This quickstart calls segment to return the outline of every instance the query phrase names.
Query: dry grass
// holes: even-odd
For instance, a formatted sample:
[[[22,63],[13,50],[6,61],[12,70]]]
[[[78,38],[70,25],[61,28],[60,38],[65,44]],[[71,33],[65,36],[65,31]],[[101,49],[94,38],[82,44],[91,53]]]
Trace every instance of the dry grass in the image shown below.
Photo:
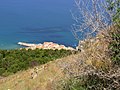
[[[109,37],[107,36],[107,32],[103,31],[103,32],[101,31],[96,38],[88,39],[83,42],[83,44],[82,51],[79,53],[75,55],[73,55],[60,59],[50,62],[44,65],[33,68],[26,71],[22,71],[17,73],[17,74],[1,79],[0,80],[0,90],[62,90],[61,88],[61,84],[64,84],[64,80],[66,80],[72,77],[79,76],[84,74],[89,72],[89,69],[92,70],[88,67],[91,67],[95,69],[105,70],[110,68],[111,66],[111,61],[109,57],[108,58],[108,53]],[[86,71],[87,69],[87,72]]]
[[[70,64],[68,68],[67,66],[64,71],[65,73],[65,77],[63,81],[58,85],[56,90],[64,90],[60,88],[63,86],[61,85],[66,86],[66,84],[67,80],[71,79],[71,78],[84,76],[90,74],[88,73],[92,74],[90,73],[96,74],[96,73],[93,73],[97,71],[97,72],[102,71],[109,72],[109,70],[111,74],[111,71],[114,71],[110,69],[112,69],[112,64],[111,60],[109,56],[109,50],[108,48],[110,40],[109,33],[108,31],[102,31],[94,38],[87,39],[83,41],[81,41],[83,42],[79,44],[83,46],[82,47],[80,46],[81,51],[77,56],[77,58],[74,58],[75,62],[75,63]],[[99,73],[97,73],[98,74],[99,76]],[[111,29],[110,27],[109,29]],[[100,74],[101,75],[101,72]]]
[[[65,84],[70,80],[74,78],[88,77],[88,79],[93,79],[92,82],[94,80],[98,82],[98,86],[93,84],[93,86],[87,86],[90,88],[94,87],[93,88],[95,89],[89,89],[92,90],[120,90],[120,81],[119,83],[120,71],[119,73],[120,68],[118,67],[113,67],[113,63],[109,55],[109,48],[108,48],[111,41],[110,32],[114,32],[116,29],[113,25],[112,27],[108,27],[108,30],[103,31],[99,32],[97,36],[94,38],[87,39],[83,41],[79,44],[82,46],[79,46],[81,50],[81,54],[80,52],[77,59],[76,58],[76,63],[75,63],[66,69],[67,79],[64,80],[64,82],[62,82],[61,86],[64,85],[62,86],[66,89],[61,89],[59,85],[59,89],[55,89],[58,90],[73,90],[74,87],[71,89],[68,89],[72,87],[72,85],[74,86],[75,82],[72,82],[72,84]],[[74,89],[77,90],[82,90],[80,89]],[[104,87],[101,85],[105,85]],[[96,80],[94,79],[97,78]],[[102,80],[103,82],[100,81]],[[88,83],[89,85],[89,82]],[[117,88],[119,89],[116,89]]]
[[[72,55],[55,61],[53,61],[48,63],[44,65],[36,67],[32,69],[26,70],[28,71],[23,71],[19,72],[14,75],[12,75],[2,79],[0,79],[0,90],[53,90],[53,82],[57,81],[55,80],[59,80],[61,79],[65,76],[64,72],[63,72],[66,67],[72,63],[76,62],[73,60],[75,60],[74,58],[78,56],[76,55],[77,56]]]

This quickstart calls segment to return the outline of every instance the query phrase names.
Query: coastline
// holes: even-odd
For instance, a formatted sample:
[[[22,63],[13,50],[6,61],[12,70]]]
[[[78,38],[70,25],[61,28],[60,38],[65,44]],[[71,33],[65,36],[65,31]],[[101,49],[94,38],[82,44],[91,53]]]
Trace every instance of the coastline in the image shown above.
[[[62,50],[60,49],[69,50],[76,50],[72,47],[68,47],[64,45],[60,45],[56,43],[52,42],[44,42],[43,44],[39,43],[39,44],[28,43],[22,42],[18,42],[18,45],[23,46],[24,46],[26,50],[30,49],[34,50],[35,49],[48,49],[57,50],[55,49]],[[22,49],[21,47],[20,49]]]

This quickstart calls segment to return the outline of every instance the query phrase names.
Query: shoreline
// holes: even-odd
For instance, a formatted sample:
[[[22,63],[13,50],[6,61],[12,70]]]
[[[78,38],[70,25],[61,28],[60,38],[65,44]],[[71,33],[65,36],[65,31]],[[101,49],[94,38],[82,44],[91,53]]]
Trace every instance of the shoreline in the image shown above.
[[[26,50],[30,49],[34,50],[35,49],[48,49],[57,50],[55,49],[62,50],[60,49],[69,50],[74,50],[76,49],[72,47],[68,47],[64,45],[59,44],[52,42],[44,42],[43,44],[39,43],[39,44],[28,43],[22,42],[18,42],[18,45],[23,46],[24,46]],[[20,49],[22,49],[21,47]]]

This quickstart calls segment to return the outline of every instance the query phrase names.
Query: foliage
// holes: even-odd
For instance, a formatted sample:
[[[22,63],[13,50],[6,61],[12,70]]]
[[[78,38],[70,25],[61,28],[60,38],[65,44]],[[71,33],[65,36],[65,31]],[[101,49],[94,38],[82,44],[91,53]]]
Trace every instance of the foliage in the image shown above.
[[[110,44],[109,48],[111,53],[110,52],[111,58],[113,61],[115,65],[120,65],[120,0],[107,0],[108,4],[108,11],[113,12],[112,18],[114,23],[115,23],[115,26],[110,34],[110,35],[112,39],[110,43]]]
[[[107,31],[107,29],[111,30],[107,32],[110,32],[108,36],[108,33],[105,35],[109,38],[106,38],[106,41],[109,43],[108,45],[106,44],[107,47],[109,44],[109,49],[108,51],[106,51],[102,50],[105,48],[101,48],[99,49],[104,51],[102,52],[99,52],[101,53],[97,54],[101,56],[97,59],[102,58],[100,60],[105,62],[106,61],[110,59],[108,58],[104,59],[104,56],[107,57],[110,55],[111,58],[114,63],[115,66],[110,66],[108,70],[106,71],[93,68],[91,68],[91,70],[85,68],[83,68],[87,70],[83,70],[84,72],[79,75],[75,77],[69,78],[68,81],[67,80],[64,86],[66,88],[62,90],[120,90],[120,67],[115,67],[116,65],[120,65],[120,0],[106,0],[107,2],[105,7],[107,7],[107,11],[111,17],[112,23],[114,25],[109,26],[108,24],[106,29],[106,27],[104,28],[103,29]],[[92,54],[96,56],[96,54],[91,53],[90,53],[88,58],[90,59],[91,55],[93,58],[90,60],[94,62],[94,58],[96,61],[96,59],[97,58],[93,57]],[[77,1],[77,5],[83,5],[79,3],[82,3],[78,1],[80,1],[84,2],[88,4],[89,3],[81,0],[74,0]],[[86,7],[82,7],[82,10],[87,13],[87,9],[86,9],[87,5],[86,4],[82,4],[85,5],[86,5]],[[97,46],[95,47],[93,46],[88,48],[92,50],[93,51],[94,49],[91,47],[97,48]],[[108,52],[110,50],[110,52],[109,54],[103,54]],[[98,52],[98,50],[95,50],[95,52],[95,53],[99,53]],[[103,43],[102,44],[101,42],[99,47],[101,47]],[[100,3],[92,3],[98,5]],[[98,11],[96,14],[99,15],[100,15]],[[89,18],[85,16],[88,20],[89,20]],[[86,57],[87,55],[87,53],[85,52]],[[91,0],[94,1],[98,1],[96,0]],[[105,1],[103,0],[98,0],[101,1]],[[91,14],[87,14],[88,16]],[[86,27],[89,27],[89,23],[88,26]],[[99,25],[101,24],[99,23],[98,23]],[[79,11],[81,8],[80,6],[80,8]],[[107,19],[106,16],[105,18]],[[99,22],[99,17],[98,20]],[[87,66],[89,67],[88,64]],[[84,29],[83,27],[82,29]],[[110,38],[110,42],[109,40]],[[78,22],[79,24],[79,21]]]
[[[33,66],[44,64],[50,61],[54,60],[58,58],[64,57],[71,54],[72,53],[71,51],[63,50],[49,50],[37,49],[33,50],[29,49],[30,50],[21,49],[23,50],[0,50],[0,76],[5,76],[9,75],[13,73],[15,73],[21,70],[25,70],[31,67],[35,67]]]
[[[74,79],[70,79],[66,86],[67,86],[67,89],[62,89],[65,90],[120,90],[120,74],[119,70],[120,72],[119,68],[113,68],[115,69],[111,69],[109,72],[97,71],[87,73],[82,76],[74,77]]]
[[[111,31],[111,36],[112,40],[111,41],[109,47],[111,53],[110,54],[111,58],[115,65],[120,65],[120,31],[119,27],[116,31],[112,32]]]
[[[79,79],[81,78],[77,79],[79,78],[69,78],[71,79],[67,80],[65,84],[63,85],[62,90],[87,90],[87,88],[84,84],[86,83],[81,80],[84,78]]]
[[[114,22],[118,25],[120,26],[120,0],[107,0],[108,4],[108,8],[107,6],[108,10],[108,11],[112,12],[112,16],[113,22]]]

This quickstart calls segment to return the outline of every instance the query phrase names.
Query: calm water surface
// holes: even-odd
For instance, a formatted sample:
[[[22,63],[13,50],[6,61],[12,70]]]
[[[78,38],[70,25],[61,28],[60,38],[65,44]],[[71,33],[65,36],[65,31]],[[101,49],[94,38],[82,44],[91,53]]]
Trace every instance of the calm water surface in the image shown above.
[[[71,32],[71,26],[73,23],[72,16],[71,18],[70,10],[73,6],[73,0],[0,0],[0,49],[9,49],[20,48],[20,46],[16,44],[19,42],[19,41],[33,43],[42,43],[46,41],[52,41],[60,44],[64,44],[68,46],[74,46],[76,43],[76,41],[74,37]]]

